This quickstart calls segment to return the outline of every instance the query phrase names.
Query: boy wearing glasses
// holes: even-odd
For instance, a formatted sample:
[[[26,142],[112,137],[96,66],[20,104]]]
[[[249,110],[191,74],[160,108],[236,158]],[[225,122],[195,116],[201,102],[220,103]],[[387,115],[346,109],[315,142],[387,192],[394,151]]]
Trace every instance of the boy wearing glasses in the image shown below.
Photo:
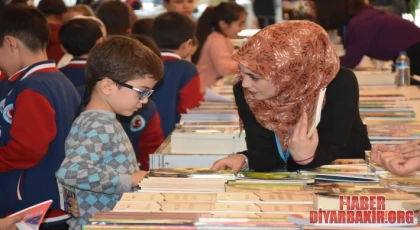
[[[95,44],[102,42],[104,35],[101,31],[100,23],[91,18],[75,18],[62,25],[59,33],[61,42],[64,49],[74,57],[67,66],[59,69],[76,86],[82,98],[86,89],[85,82],[85,75],[86,63],[89,53]],[[163,141],[163,132],[160,126],[161,122],[155,104],[152,100],[148,100],[141,110],[137,111],[130,117],[116,116],[130,139],[136,154],[138,160],[143,170],[148,170],[149,155],[157,149]],[[135,38],[144,44],[144,39],[140,40]],[[84,104],[88,102],[86,97]],[[157,50],[157,54],[160,55],[159,50]],[[153,45],[155,43],[150,38]]]
[[[66,157],[56,174],[58,181],[67,186],[75,188],[81,218],[74,218],[69,221],[70,229],[79,229],[94,214],[101,211],[111,211],[123,193],[133,191],[138,186],[138,182],[146,175],[147,171],[139,171],[134,150],[130,141],[120,123],[116,118],[117,114],[124,116],[130,116],[144,105],[152,93],[154,85],[163,77],[163,65],[161,59],[149,49],[145,47],[139,42],[131,38],[120,36],[112,36],[94,47],[90,53],[86,68],[86,90],[90,99],[84,110],[74,121],[65,145]]]

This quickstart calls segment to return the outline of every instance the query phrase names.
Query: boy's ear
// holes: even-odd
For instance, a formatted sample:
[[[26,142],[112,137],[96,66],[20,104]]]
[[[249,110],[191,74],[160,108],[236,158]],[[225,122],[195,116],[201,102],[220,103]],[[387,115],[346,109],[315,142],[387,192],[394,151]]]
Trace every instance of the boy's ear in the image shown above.
[[[106,77],[100,81],[99,82],[99,87],[101,91],[104,95],[108,96],[114,93],[117,89],[116,83],[109,78]]]
[[[192,39],[188,39],[187,41],[181,44],[180,49],[190,49],[192,46]]]
[[[16,38],[8,35],[6,35],[3,40],[4,40],[3,43],[3,47],[7,48],[8,49],[12,52],[18,51],[16,50],[20,47],[19,46],[18,42]]]
[[[184,53],[184,55],[187,55],[181,58],[184,58],[189,55],[190,55],[190,52],[192,48],[192,39],[187,40],[186,42],[182,43],[178,50]]]

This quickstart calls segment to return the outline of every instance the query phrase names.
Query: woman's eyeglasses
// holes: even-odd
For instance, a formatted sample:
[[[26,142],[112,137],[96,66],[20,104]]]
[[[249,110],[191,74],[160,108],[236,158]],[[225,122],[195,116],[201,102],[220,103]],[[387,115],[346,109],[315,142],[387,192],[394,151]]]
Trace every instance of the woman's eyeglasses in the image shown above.
[[[119,85],[123,87],[125,87],[133,90],[138,92],[140,94],[139,99],[140,100],[142,100],[147,98],[155,91],[153,90],[142,90],[137,88],[133,86],[116,80],[112,79],[110,79]]]

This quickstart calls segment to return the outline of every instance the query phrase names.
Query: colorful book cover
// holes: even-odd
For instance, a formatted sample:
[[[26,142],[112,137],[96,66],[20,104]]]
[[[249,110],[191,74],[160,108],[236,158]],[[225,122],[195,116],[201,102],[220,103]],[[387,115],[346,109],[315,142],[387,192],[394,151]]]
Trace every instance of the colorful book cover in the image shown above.
[[[192,178],[230,178],[234,179],[235,177],[234,173],[232,171],[228,170],[223,170],[219,171],[211,170],[207,168],[162,168],[158,169],[153,169],[149,171],[148,177],[169,177]]]
[[[60,208],[67,213],[71,215],[72,215],[71,204],[71,203],[70,199],[73,198],[77,199],[76,194],[75,188],[70,187],[62,185],[62,184],[57,181],[60,195]]]
[[[334,160],[334,161],[329,164],[331,165],[357,165],[366,164],[366,163],[365,159],[338,159]]]
[[[304,185],[300,184],[292,184],[294,183],[287,184],[267,183],[261,183],[253,184],[237,182],[229,181],[225,186],[225,191],[228,192],[274,192],[295,191],[304,191]]]
[[[380,183],[388,185],[400,186],[415,187],[419,187],[420,189],[420,179],[419,175],[414,175],[403,177],[399,177],[391,174],[387,172],[381,172],[377,174],[380,178]]]
[[[303,180],[314,179],[315,177],[316,176],[307,175],[303,175],[291,172],[278,172],[274,173],[260,172],[239,172],[237,175],[237,179],[248,179],[269,180]]]
[[[365,112],[361,111],[360,114],[363,117],[395,117],[410,118],[415,117],[415,115],[414,111],[408,112]]]
[[[318,168],[314,170],[314,172],[325,173],[340,173],[359,174],[369,174],[368,168],[366,164],[364,165],[325,165]]]
[[[13,214],[10,216],[23,215],[23,220],[15,225],[21,230],[34,230],[38,229],[42,222],[50,206],[53,201],[52,200],[48,200],[48,201],[43,202]]]
[[[313,191],[317,194],[327,195],[331,196],[350,195],[370,195],[391,194],[408,194],[404,191],[399,189],[394,188],[374,187],[368,188],[359,186],[355,186],[351,188],[326,188]]]

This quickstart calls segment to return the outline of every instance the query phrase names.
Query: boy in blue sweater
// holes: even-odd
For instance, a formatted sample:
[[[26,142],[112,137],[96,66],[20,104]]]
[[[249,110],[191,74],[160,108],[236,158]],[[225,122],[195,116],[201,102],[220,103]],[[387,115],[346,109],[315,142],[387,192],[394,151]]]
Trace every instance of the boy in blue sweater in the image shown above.
[[[75,88],[56,67],[54,61],[48,61],[46,54],[46,48],[50,32],[47,22],[43,15],[34,8],[23,6],[6,6],[0,9],[0,67],[9,77],[1,83],[0,94],[0,218],[49,199],[54,200],[41,227],[53,227],[58,229],[68,227],[65,222],[70,217],[60,209],[60,198],[55,173],[65,156],[64,149],[64,143],[76,113],[80,98]]]
[[[180,119],[180,114],[188,112],[187,110],[199,106],[200,101],[203,101],[204,99],[200,91],[200,79],[196,67],[190,62],[183,60],[191,54],[192,45],[195,34],[195,25],[188,17],[174,12],[168,12],[157,17],[153,25],[153,38],[161,51],[161,54],[164,61],[164,80],[160,83],[152,97],[156,104],[161,119],[161,123],[165,138],[174,130],[176,124]]]
[[[80,229],[95,212],[112,210],[124,192],[131,192],[138,186],[138,182],[146,175],[147,171],[139,171],[133,146],[123,128],[117,119],[115,115],[130,116],[144,105],[152,93],[152,89],[158,80],[162,79],[163,71],[163,65],[161,59],[149,49],[136,40],[122,36],[113,36],[96,45],[91,51],[87,62],[85,79],[87,92],[86,97],[90,96],[89,102],[82,113],[75,120],[65,143],[66,157],[56,175],[59,182],[67,186],[75,188],[77,199],[80,209],[80,218],[74,218],[68,222],[71,229]]]
[[[60,29],[59,34],[60,40],[63,47],[66,51],[74,57],[68,64],[60,69],[73,84],[76,87],[84,85],[84,81],[86,62],[90,51],[97,43],[102,41],[103,35],[100,23],[93,19],[85,18],[76,18],[69,21],[62,25]]]

